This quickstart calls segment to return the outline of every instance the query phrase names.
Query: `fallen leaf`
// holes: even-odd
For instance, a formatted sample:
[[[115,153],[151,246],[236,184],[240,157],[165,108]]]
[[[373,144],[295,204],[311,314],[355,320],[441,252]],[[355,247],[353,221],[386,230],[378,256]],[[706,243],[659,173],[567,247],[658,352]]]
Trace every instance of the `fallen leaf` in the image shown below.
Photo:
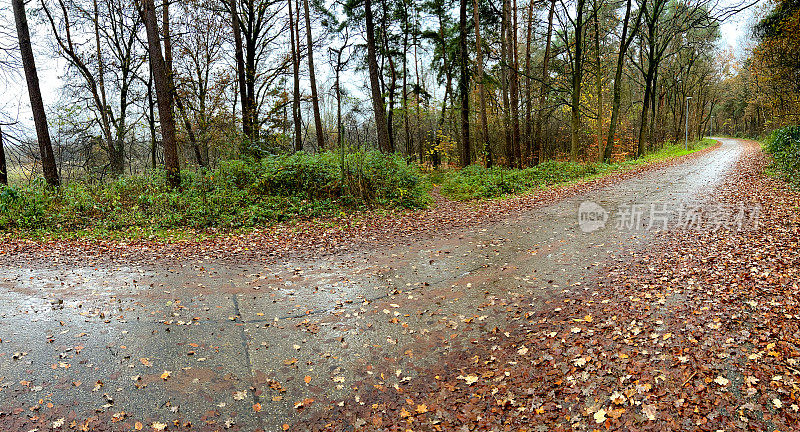
[[[461,379],[465,381],[467,385],[471,385],[478,381],[478,376],[474,375],[469,375],[465,376],[459,375],[456,379]]]
[[[651,404],[643,404],[642,407],[642,413],[651,421],[656,419],[657,410],[655,405]]]
[[[600,424],[601,423],[605,422],[607,418],[607,414],[606,410],[601,408],[601,409],[595,412],[593,416],[596,423]]]

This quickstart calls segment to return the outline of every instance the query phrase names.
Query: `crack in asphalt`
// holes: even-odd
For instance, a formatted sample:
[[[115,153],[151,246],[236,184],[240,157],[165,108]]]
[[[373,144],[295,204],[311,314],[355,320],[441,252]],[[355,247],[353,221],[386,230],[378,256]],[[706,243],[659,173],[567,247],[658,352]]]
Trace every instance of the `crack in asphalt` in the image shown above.
[[[255,375],[255,369],[252,362],[249,346],[249,339],[245,331],[245,325],[239,325],[239,334],[242,346],[244,352],[245,360],[250,376],[250,387],[249,389],[254,402],[260,406],[262,401],[260,396],[257,393],[257,389]],[[240,312],[238,300],[236,295],[232,295],[231,298],[234,310],[237,316],[240,316]],[[264,430],[263,418],[257,415],[255,417],[259,429]]]

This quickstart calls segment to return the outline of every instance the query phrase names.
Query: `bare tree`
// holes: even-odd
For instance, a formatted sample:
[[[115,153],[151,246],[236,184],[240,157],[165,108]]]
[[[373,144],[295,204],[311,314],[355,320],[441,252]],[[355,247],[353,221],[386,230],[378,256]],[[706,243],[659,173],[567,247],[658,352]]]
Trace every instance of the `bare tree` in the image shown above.
[[[302,122],[301,114],[300,101],[301,100],[299,71],[300,65],[299,34],[296,30],[298,24],[295,20],[293,13],[293,5],[292,0],[288,0],[289,25],[291,46],[290,44],[292,62],[293,76],[293,89],[292,110],[294,133],[294,151],[301,151],[303,147]]]
[[[141,22],[136,13],[133,18],[128,17],[131,11],[121,0],[106,0],[101,3],[96,0],[87,5],[72,1],[57,0],[58,17],[46,0],[41,3],[60,53],[76,71],[81,83],[78,88],[91,94],[89,106],[101,131],[103,147],[106,153],[113,174],[122,175],[124,171],[125,151],[125,138],[129,131],[128,112],[131,105],[131,87],[142,61],[136,50],[137,35]],[[110,83],[118,86],[115,92],[119,97],[113,107],[106,77],[109,62],[116,69],[109,72],[115,79]],[[92,32],[92,44],[86,44],[81,41],[81,31]]]
[[[234,37],[234,47],[236,67],[237,81],[239,88],[239,96],[242,107],[242,130],[246,138],[252,138],[253,130],[253,125],[252,112],[254,108],[254,104],[250,96],[247,85],[247,68],[245,64],[242,31],[237,4],[237,0],[229,0],[228,6],[231,19],[232,32]],[[246,153],[246,149],[242,148],[241,153]]]
[[[234,40],[234,50],[236,59],[240,101],[242,105],[242,127],[245,137],[240,150],[243,154],[259,156],[258,146],[262,140],[262,125],[270,119],[261,116],[268,107],[267,99],[274,95],[273,91],[276,82],[286,76],[286,71],[291,61],[291,56],[286,56],[285,44],[286,26],[287,21],[283,17],[285,10],[286,0],[229,0],[222,4],[231,16]]]
[[[167,173],[167,180],[169,185],[175,189],[181,184],[175,125],[172,106],[172,88],[166,63],[162,53],[160,35],[155,8],[154,0],[142,0],[140,7],[140,12],[145,25],[147,36],[149,57],[156,93],[164,152],[165,169]]]
[[[58,187],[60,182],[55,160],[43,101],[39,84],[39,80],[32,48],[28,23],[25,9],[24,0],[12,0],[17,30],[17,34],[28,90],[38,141],[44,177],[47,183],[54,187]]]
[[[314,46],[309,7],[309,0],[302,0],[304,9],[307,41],[307,55],[309,71],[309,78],[311,90],[311,97],[317,143],[318,148],[325,148],[325,136],[322,123],[317,89],[313,47]]]
[[[544,108],[549,82],[549,70],[548,68],[551,55],[551,48],[553,28],[553,23],[556,1],[558,0],[551,0],[548,16],[548,23],[545,50],[542,67],[541,83],[534,136],[535,146],[533,151],[534,157],[533,164],[535,165],[543,160],[544,152],[544,140],[542,132],[544,117]]]
[[[367,59],[372,102],[377,133],[378,147],[385,152],[389,152],[391,148],[388,126],[386,118],[383,95],[381,91],[380,80],[380,73],[377,61],[377,53],[373,13],[371,0],[364,0],[365,16],[365,25],[367,48]]]
[[[581,89],[583,73],[583,42],[585,24],[584,17],[585,0],[577,0],[576,7],[576,18],[573,23],[575,32],[574,37],[574,49],[572,71],[571,118],[570,129],[571,133],[570,148],[570,161],[577,162],[578,154],[579,134],[579,130],[581,122],[580,117]]]
[[[506,26],[508,42],[508,55],[506,67],[509,71],[509,95],[511,130],[511,155],[512,165],[516,167],[522,167],[522,159],[520,141],[519,94],[519,84],[518,37],[517,2],[514,0],[508,6],[506,10],[507,16],[507,26]]]
[[[533,103],[532,90],[531,50],[533,41],[532,32],[533,34],[533,0],[529,0],[527,16],[526,15],[527,23],[525,51],[525,65],[524,69],[525,79],[525,118],[524,123],[525,131],[524,135],[525,143],[525,149],[523,153],[523,165],[526,165],[532,161],[532,155],[531,157],[533,136],[532,131],[532,107]]]
[[[8,183],[8,177],[6,157],[5,152],[3,138],[3,132],[1,127],[0,129],[0,184],[7,185]]]
[[[469,57],[467,49],[467,20],[468,0],[460,0],[459,42],[460,60],[460,74],[459,87],[461,107],[461,135],[462,147],[461,162],[463,166],[471,165],[470,127],[469,114]]]
[[[630,45],[638,31],[643,11],[646,6],[646,0],[642,2],[632,27],[630,29],[630,20],[632,4],[632,0],[627,0],[625,15],[622,22],[623,26],[617,58],[613,89],[612,113],[605,147],[602,154],[602,160],[606,162],[610,161],[613,151],[618,119],[621,107],[622,73],[626,54]]]
[[[484,83],[485,77],[484,71],[483,46],[480,27],[480,15],[479,0],[473,0],[473,9],[476,40],[476,80],[478,88],[479,104],[479,119],[481,135],[481,142],[486,154],[486,166],[491,167],[493,163],[492,157],[491,146],[489,140],[487,107],[486,102],[486,92]]]

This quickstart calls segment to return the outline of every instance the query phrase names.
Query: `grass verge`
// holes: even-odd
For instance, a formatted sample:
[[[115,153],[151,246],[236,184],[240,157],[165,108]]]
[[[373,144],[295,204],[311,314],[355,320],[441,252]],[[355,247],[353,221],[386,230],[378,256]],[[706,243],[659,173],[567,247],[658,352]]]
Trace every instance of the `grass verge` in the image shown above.
[[[500,167],[487,168],[474,165],[461,170],[439,173],[436,179],[441,185],[441,193],[448,198],[461,201],[496,198],[511,194],[518,194],[577,181],[586,180],[681,156],[701,150],[716,143],[714,139],[706,138],[701,141],[690,143],[687,149],[681,144],[667,144],[657,151],[648,154],[641,158],[612,164],[600,163],[583,164],[560,161],[547,161],[534,167],[522,169],[512,169]]]
[[[341,217],[358,218],[366,210],[379,214],[397,209],[425,209],[431,202],[431,183],[441,183],[441,194],[459,201],[492,198],[581,181],[688,154],[712,145],[715,141],[707,139],[685,148],[679,145],[669,145],[640,159],[613,164],[574,164],[566,162],[549,161],[536,167],[519,170],[495,167],[490,169],[475,165],[461,170],[423,174],[415,164],[407,163],[402,157],[371,152],[346,155],[343,165],[339,154],[329,152],[313,155],[302,153],[265,158],[261,162],[236,160],[223,162],[214,170],[183,173],[181,190],[170,190],[162,173],[156,172],[121,178],[108,183],[73,182],[57,190],[49,188],[42,182],[0,188],[0,237],[42,241],[79,238],[117,240],[148,238],[166,241],[197,240],[274,224],[314,218]]]
[[[53,189],[40,182],[0,189],[0,231],[9,236],[40,239],[45,238],[99,237],[120,239],[154,236],[178,240],[187,236],[208,235],[303,218],[333,215],[364,209],[425,208],[430,202],[429,183],[416,165],[407,163],[402,157],[374,152],[348,154],[342,163],[340,155],[330,152],[313,155],[301,153],[270,157],[259,162],[236,160],[223,162],[215,169],[199,173],[187,171],[182,173],[181,190],[170,190],[162,172],[120,178],[108,183],[73,182],[58,189]]]

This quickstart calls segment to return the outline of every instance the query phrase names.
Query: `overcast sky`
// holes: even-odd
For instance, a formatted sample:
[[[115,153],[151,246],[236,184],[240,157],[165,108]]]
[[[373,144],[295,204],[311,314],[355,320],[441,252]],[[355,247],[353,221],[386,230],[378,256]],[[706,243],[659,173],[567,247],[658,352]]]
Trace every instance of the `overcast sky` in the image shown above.
[[[49,107],[56,103],[62,83],[59,77],[63,72],[65,62],[60,59],[54,58],[50,44],[46,42],[47,38],[36,37],[36,33],[43,33],[47,29],[35,27],[34,22],[29,22],[32,26],[34,46],[41,88],[45,105]],[[10,73],[0,74],[0,109],[8,116],[17,117],[22,124],[32,126],[32,121],[26,87],[22,70],[17,73]],[[749,36],[748,31],[750,23],[760,8],[756,7],[731,18],[722,24],[721,29],[722,37],[721,48],[729,47],[734,50],[737,59],[741,60],[746,53]],[[9,25],[13,23],[10,9],[0,9],[0,25]],[[16,41],[7,41],[0,41],[0,46],[15,46]],[[326,63],[322,62],[318,69],[326,67]],[[319,71],[323,76],[325,71]]]

